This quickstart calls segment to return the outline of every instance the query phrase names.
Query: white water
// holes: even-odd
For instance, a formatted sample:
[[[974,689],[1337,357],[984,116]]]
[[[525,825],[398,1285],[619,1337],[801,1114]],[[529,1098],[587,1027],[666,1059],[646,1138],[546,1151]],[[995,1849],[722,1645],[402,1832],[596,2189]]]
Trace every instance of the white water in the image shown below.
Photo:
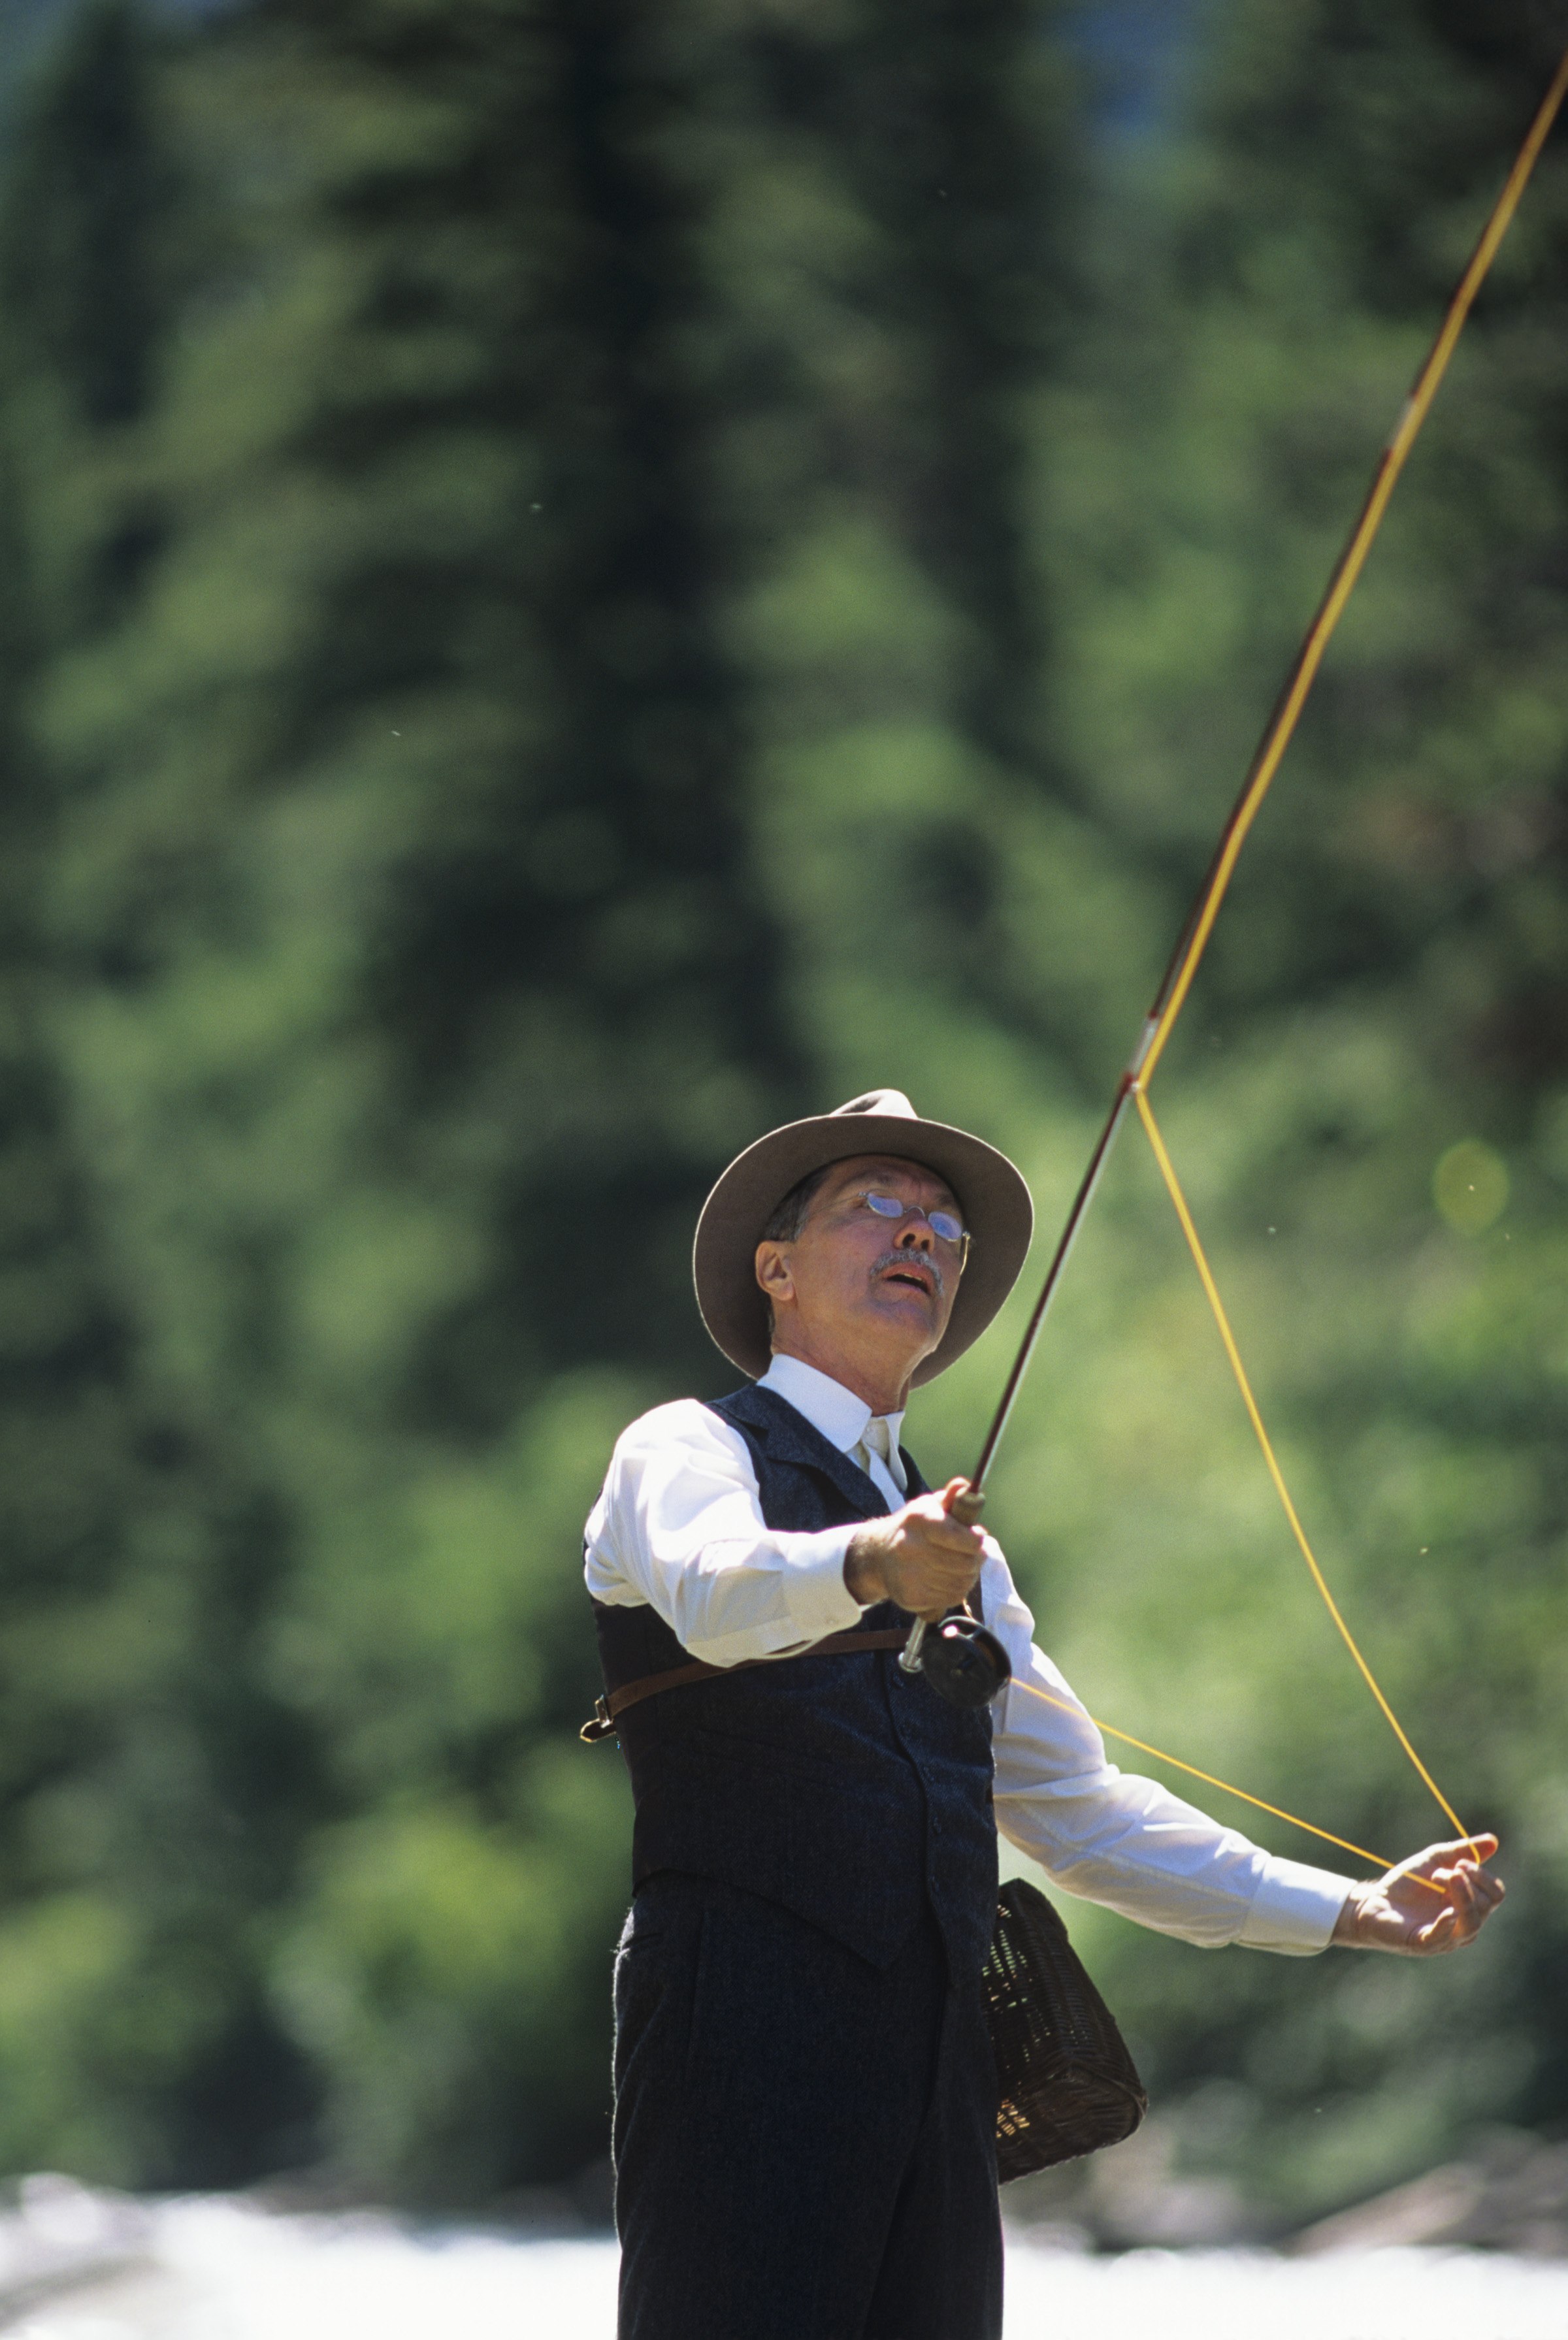
[[[268,2216],[242,2203],[208,2201],[169,2204],[154,2212],[142,2263],[36,2307],[9,2326],[17,2340],[614,2340],[615,2249],[608,2241],[525,2242],[467,2229],[422,2234],[380,2216],[304,2218]],[[1429,2340],[1447,2332],[1469,2340],[1568,2340],[1568,2266],[1467,2252],[1388,2250],[1290,2261],[1237,2250],[1178,2254],[1145,2250],[1099,2259],[1014,2242],[1009,2245],[1007,2340],[1057,2340],[1067,2331],[1095,2340]]]

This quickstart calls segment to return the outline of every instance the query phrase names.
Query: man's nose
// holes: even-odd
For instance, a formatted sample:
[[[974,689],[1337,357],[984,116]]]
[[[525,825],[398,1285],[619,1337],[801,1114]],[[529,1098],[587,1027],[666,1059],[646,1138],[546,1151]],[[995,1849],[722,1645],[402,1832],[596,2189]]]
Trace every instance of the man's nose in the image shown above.
[[[935,1234],[928,1219],[921,1215],[906,1218],[900,1229],[898,1241],[901,1247],[917,1247],[925,1252],[933,1252],[936,1240]]]

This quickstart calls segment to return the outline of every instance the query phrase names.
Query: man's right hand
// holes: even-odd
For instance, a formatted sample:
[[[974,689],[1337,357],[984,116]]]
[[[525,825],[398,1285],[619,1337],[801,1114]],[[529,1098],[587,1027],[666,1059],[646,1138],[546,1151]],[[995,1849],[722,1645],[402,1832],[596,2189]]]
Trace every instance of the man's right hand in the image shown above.
[[[978,1578],[983,1554],[982,1534],[950,1514],[953,1502],[967,1492],[968,1482],[952,1480],[941,1493],[923,1494],[889,1516],[867,1522],[851,1541],[844,1564],[844,1581],[852,1597],[865,1607],[888,1599],[904,1611],[933,1621],[963,1601]]]

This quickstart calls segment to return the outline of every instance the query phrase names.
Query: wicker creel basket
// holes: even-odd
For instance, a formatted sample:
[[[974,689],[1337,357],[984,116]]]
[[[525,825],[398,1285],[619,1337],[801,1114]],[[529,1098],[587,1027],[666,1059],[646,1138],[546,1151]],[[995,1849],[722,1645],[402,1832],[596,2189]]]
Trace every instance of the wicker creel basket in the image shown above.
[[[1000,1889],[995,1931],[983,1975],[983,1988],[1000,2088],[997,2129],[997,2173],[1002,2183],[1124,2140],[1137,2127],[1147,2109],[1147,2096],[1114,2018],[1074,1952],[1062,1919],[1047,1898],[1022,1879],[1012,1879]]]

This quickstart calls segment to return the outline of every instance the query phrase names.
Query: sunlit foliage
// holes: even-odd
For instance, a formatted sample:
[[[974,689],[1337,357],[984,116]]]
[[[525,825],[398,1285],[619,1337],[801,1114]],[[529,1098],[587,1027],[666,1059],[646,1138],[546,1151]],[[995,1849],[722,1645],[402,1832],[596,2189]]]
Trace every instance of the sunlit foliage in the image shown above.
[[[579,1534],[616,1427],[658,1396],[727,1387],[685,1286],[690,1225],[712,1172],[769,1123],[885,1081],[1013,1150],[1056,1222],[1268,704],[1434,321],[1552,63],[1543,13],[1508,0],[1226,0],[1200,13],[1170,119],[1103,141],[1076,9],[975,0],[265,0],[196,27],[116,5],[80,10],[16,132],[0,228],[0,2160],[152,2184],[221,2183],[306,2164],[406,2198],[491,2203],[603,2152],[609,1957],[626,1886],[627,1797],[614,1751],[575,1743],[595,1682]],[[1561,1752],[1568,1092],[1563,347],[1568,183],[1549,151],[1267,811],[1159,1084],[1161,1113],[1305,1516],[1396,1704],[1460,1810],[1504,1831],[1513,1898],[1483,1950],[1442,1970],[1201,1954],[1087,1911],[1073,1919],[1196,2163],[1227,2169],[1283,2219],[1410,2173],[1477,2121],[1557,2119],[1567,2107],[1568,1791]],[[1331,1635],[1278,1515],[1176,1228],[1135,1131],[1116,1163],[1001,1459],[990,1510],[1057,1653],[1098,1713],[1362,1841],[1407,1851],[1440,1826]],[[1001,1329],[918,1406],[910,1435],[930,1472],[965,1465],[1025,1294]]]

